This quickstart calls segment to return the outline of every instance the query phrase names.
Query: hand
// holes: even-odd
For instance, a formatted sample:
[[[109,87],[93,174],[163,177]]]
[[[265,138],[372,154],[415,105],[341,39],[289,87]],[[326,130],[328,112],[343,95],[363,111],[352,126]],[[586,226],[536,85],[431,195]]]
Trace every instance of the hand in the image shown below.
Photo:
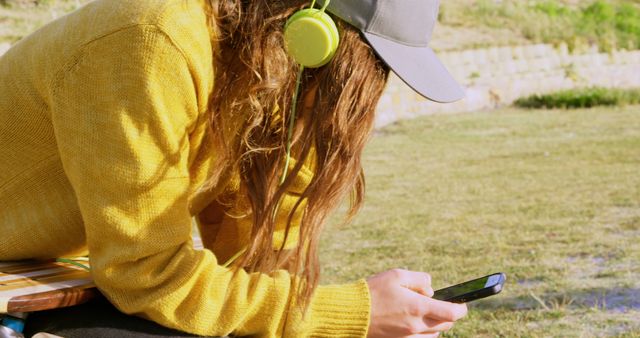
[[[452,327],[454,322],[466,315],[467,309],[466,304],[456,304],[432,299],[433,292],[430,275],[422,272],[416,272],[398,269],[394,269],[372,276],[367,280],[371,297],[371,315],[368,338],[392,338],[407,337],[416,338],[437,337],[440,332],[448,330]]]

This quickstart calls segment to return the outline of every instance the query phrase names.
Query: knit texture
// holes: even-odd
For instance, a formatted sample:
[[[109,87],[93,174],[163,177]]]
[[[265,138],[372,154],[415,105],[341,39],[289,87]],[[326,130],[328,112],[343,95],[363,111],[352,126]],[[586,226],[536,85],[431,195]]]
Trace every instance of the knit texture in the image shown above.
[[[262,274],[230,271],[219,263],[246,245],[251,219],[225,216],[217,225],[219,234],[208,250],[193,250],[191,233],[194,202],[216,156],[207,145],[207,102],[214,89],[211,38],[202,4],[195,0],[98,0],[22,39],[0,59],[0,260],[58,257],[90,253],[95,284],[123,312],[148,318],[162,325],[195,334],[270,337],[365,337],[368,325],[370,300],[366,282],[318,287],[307,313],[287,308],[293,276],[285,271]],[[295,190],[283,201],[281,212],[286,216],[295,200]],[[303,170],[293,186],[305,186],[311,178],[310,170]],[[282,243],[282,232],[277,233],[276,242]]]

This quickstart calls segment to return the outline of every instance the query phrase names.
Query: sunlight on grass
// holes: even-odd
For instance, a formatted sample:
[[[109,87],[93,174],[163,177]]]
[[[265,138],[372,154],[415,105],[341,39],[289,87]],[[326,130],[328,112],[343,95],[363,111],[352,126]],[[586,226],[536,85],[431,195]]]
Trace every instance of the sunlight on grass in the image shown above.
[[[428,117],[399,123],[377,133],[368,147],[365,164],[368,186],[366,207],[351,226],[343,228],[328,226],[322,246],[324,282],[342,282],[364,277],[385,269],[400,267],[430,272],[436,288],[499,271],[507,272],[508,284],[500,296],[472,304],[472,315],[448,335],[454,337],[581,336],[606,336],[640,331],[640,253],[638,221],[640,214],[640,107],[566,111],[508,110],[486,113]]]
[[[567,44],[570,49],[597,44],[602,50],[609,51],[615,49],[640,49],[640,3],[636,0],[566,0],[562,1],[552,0],[531,0],[527,1],[515,0],[449,0],[442,2],[440,20],[444,25],[455,26],[488,27],[499,29],[508,29],[532,42],[558,44],[562,42]]]
[[[6,42],[13,43],[40,28],[51,21],[64,15],[76,9],[89,2],[89,0],[52,0],[48,1],[8,1],[0,2],[0,43]]]

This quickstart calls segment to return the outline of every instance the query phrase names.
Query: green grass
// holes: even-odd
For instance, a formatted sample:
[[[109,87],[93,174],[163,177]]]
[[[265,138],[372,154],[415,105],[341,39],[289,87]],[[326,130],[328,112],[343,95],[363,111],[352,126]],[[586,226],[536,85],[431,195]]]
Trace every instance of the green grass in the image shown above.
[[[562,108],[566,109],[571,108],[589,108],[599,106],[621,106],[635,104],[640,104],[640,89],[629,89],[607,88],[594,87],[590,88],[571,89],[549,94],[538,95],[538,94],[516,100],[514,104],[519,107],[528,108]]]
[[[508,274],[508,282],[502,295],[470,304],[470,315],[445,336],[452,337],[640,337],[640,145],[640,107],[540,111],[512,109],[483,113],[428,117],[399,123],[376,133],[364,157],[368,186],[366,207],[349,227],[328,226],[322,245],[323,282],[346,282],[395,267],[431,272],[436,289],[500,270]]]
[[[90,1],[88,0],[48,0],[44,1],[10,0],[0,1],[0,43],[13,43],[36,30],[47,23],[80,7]]]
[[[572,49],[597,44],[603,50],[607,51],[615,49],[640,49],[640,1],[634,0],[596,0],[575,2],[575,1],[538,0],[530,1],[508,0],[501,1],[489,0],[451,0],[443,2],[440,18],[445,25],[455,26],[490,27],[496,29],[508,29],[532,42],[557,44],[566,43]]]

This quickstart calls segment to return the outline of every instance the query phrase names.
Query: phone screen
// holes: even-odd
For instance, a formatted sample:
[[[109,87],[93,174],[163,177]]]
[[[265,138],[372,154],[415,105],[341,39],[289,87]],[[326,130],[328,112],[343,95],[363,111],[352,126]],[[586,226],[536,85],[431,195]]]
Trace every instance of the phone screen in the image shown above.
[[[435,291],[433,298],[441,300],[449,300],[456,299],[464,295],[464,301],[470,301],[475,299],[482,298],[497,293],[501,290],[501,284],[504,283],[504,274],[498,273],[473,280]],[[497,289],[496,287],[500,285]]]

